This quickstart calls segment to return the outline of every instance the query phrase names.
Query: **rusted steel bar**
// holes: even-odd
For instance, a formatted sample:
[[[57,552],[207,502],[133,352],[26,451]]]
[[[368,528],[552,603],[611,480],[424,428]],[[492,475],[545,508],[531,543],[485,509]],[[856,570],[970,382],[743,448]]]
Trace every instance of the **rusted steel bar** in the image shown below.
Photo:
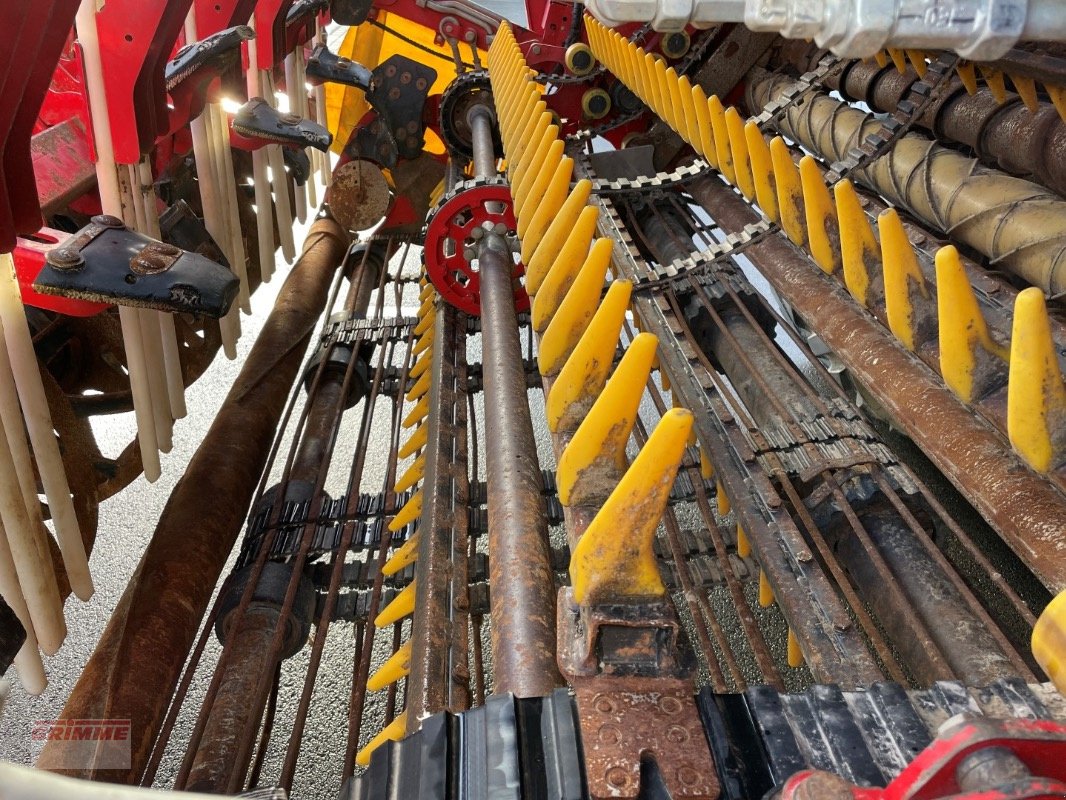
[[[1066,544],[1066,498],[1050,483],[1027,468],[998,433],[959,402],[930,369],[904,350],[896,340],[852,300],[840,284],[818,272],[804,253],[782,237],[771,237],[746,250],[746,254],[790,306],[817,332],[864,386],[877,386],[879,399],[901,428],[1015,549],[1019,556],[1054,593],[1066,588],[1066,563],[1057,555]],[[739,230],[758,216],[744,201],[715,179],[702,179],[691,186],[692,194],[726,230]]]
[[[416,570],[417,592],[412,627],[411,669],[406,688],[408,731],[416,731],[424,717],[444,710],[461,711],[471,704],[468,661],[467,572],[469,478],[467,471],[467,400],[465,392],[466,333],[459,311],[445,302],[437,309],[430,369],[429,409],[423,508],[419,523],[419,552]]]
[[[491,623],[496,693],[512,692],[521,697],[544,696],[563,683],[556,666],[555,585],[551,567],[542,483],[527,396],[517,317],[514,304],[513,261],[509,246],[504,238],[491,233],[483,238],[479,253],[481,285],[482,331],[487,452],[487,474]]]
[[[141,773],[222,568],[234,544],[264,466],[288,394],[299,371],[310,336],[326,302],[329,285],[350,242],[347,233],[330,218],[322,218],[311,227],[305,245],[239,375],[205,437],[168,502],[138,568],[64,708],[62,718],[127,718],[131,720],[131,768],[127,770],[97,770],[91,765],[69,772],[81,777],[121,783],[135,783]],[[46,770],[62,758],[57,741],[48,743],[37,763]],[[225,498],[226,502],[209,502],[211,498]]]
[[[981,165],[978,161],[912,132],[898,140],[888,154],[852,174],[855,180],[877,191],[892,203],[906,209],[923,222],[986,255],[993,265],[1007,270],[1051,294],[1066,291],[1066,201],[1037,184]],[[882,126],[876,117],[820,93],[810,93],[804,103],[788,110],[778,124],[783,133],[826,161],[839,161]],[[751,109],[761,109],[789,85],[789,81],[754,68],[748,75],[747,103]]]

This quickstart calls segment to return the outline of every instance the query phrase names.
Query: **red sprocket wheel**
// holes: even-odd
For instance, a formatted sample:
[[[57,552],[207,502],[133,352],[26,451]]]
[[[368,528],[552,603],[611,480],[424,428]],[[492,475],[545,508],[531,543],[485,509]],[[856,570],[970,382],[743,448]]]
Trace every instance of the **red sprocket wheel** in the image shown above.
[[[508,185],[500,179],[464,181],[443,200],[429,221],[424,247],[424,254],[427,273],[441,296],[453,306],[471,315],[480,316],[480,277],[476,258],[467,258],[476,251],[476,243],[484,234],[477,231],[505,231],[505,235],[515,234],[516,224]],[[529,311],[529,298],[523,286],[517,283],[515,293],[515,305],[518,312]],[[516,279],[524,275],[524,265],[516,262],[513,275]]]

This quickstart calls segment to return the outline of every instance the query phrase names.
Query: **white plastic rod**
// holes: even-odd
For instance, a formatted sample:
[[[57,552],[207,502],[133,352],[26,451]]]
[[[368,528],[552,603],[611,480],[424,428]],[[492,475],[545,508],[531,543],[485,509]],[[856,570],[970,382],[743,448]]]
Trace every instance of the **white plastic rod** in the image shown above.
[[[14,661],[21,683],[28,693],[35,696],[41,694],[47,686],[47,681],[36,635],[25,598],[20,585],[5,531],[0,530],[0,594],[10,607],[25,629],[26,637],[25,642],[16,655]]]
[[[222,156],[221,162],[223,181],[223,199],[229,221],[231,267],[240,280],[239,299],[241,309],[246,313],[251,313],[250,290],[247,272],[247,255],[245,249],[237,197],[237,189],[228,127],[225,115],[220,105],[212,104],[207,107],[208,120],[217,130]]]
[[[209,116],[202,114],[200,118],[203,123],[212,178],[212,191],[215,207],[215,213],[208,229],[215,241],[226,255],[227,261],[232,263],[233,259],[231,248],[231,233],[224,195],[224,167],[221,142],[218,133]],[[236,343],[240,336],[241,328],[239,308],[235,304],[219,322],[223,342],[223,349],[227,358],[231,360],[236,359]]]
[[[208,121],[205,114],[191,121],[190,126],[193,142],[194,158],[199,179],[198,183],[201,196],[201,202],[206,228],[217,244],[226,252],[228,248],[224,230],[221,225],[222,210],[218,195],[218,187],[215,177],[215,167],[212,157],[208,127]],[[236,334],[231,321],[227,322],[225,317],[219,320],[224,353],[231,359],[236,358]]]
[[[157,311],[155,315],[162,347],[163,365],[167,391],[168,409],[172,419],[180,419],[188,415],[184,395],[184,379],[180,362],[180,355],[172,313]],[[146,227],[143,232],[155,239],[161,239],[157,202],[149,160],[147,156],[138,164],[138,172],[143,199],[143,213]]]
[[[32,525],[27,514],[2,422],[0,422],[0,514],[18,579],[40,647],[47,654],[51,655],[58,651],[66,635],[63,609],[50,552],[43,530]]]
[[[163,350],[159,327],[155,311],[136,309],[139,323],[141,327],[146,362],[149,368],[148,374],[153,402],[153,410],[159,450],[164,453],[169,453],[172,448],[172,429],[173,421],[170,410],[169,399],[163,360]]]
[[[293,221],[288,188],[288,178],[280,145],[266,145],[271,175],[271,179],[279,236],[283,256],[287,264],[295,261],[295,245],[293,231]],[[276,89],[270,71],[262,71],[260,75],[260,86],[264,89],[266,101],[273,107],[277,107]]]
[[[299,72],[297,61],[297,54],[302,48],[298,46],[297,49],[287,55],[284,62],[286,89],[290,112],[300,118],[306,118],[307,110],[306,93],[300,91]],[[306,184],[300,185],[294,182],[294,210],[296,218],[302,225],[306,222],[307,200]]]
[[[81,46],[97,157],[96,167],[98,187],[104,212],[119,218],[123,215],[104,86],[102,65],[96,23],[97,0],[82,0],[75,22],[79,42]],[[119,306],[119,311],[137,426],[139,446],[146,477],[150,482],[159,478],[160,470],[155,431],[139,325],[131,309]]]
[[[51,418],[14,269],[14,264],[10,254],[0,254],[0,323],[3,327],[6,348],[11,362],[12,372],[39,472],[51,513],[72,589],[80,599],[88,600],[94,592],[79,524],[75,512]]]
[[[305,48],[301,46],[295,50],[297,75],[297,85],[301,102],[301,117],[310,118],[310,99],[306,79]],[[323,153],[316,148],[308,148],[312,167],[306,183],[307,203],[313,215],[318,210],[318,196],[316,183],[318,159]]]
[[[268,172],[268,157],[264,148],[252,151],[253,172],[261,279],[264,283],[269,282],[273,274],[275,265],[275,245],[273,231],[273,210]],[[249,66],[246,74],[247,92],[249,99],[263,96],[260,87],[259,70],[255,67],[257,60],[256,40],[254,38],[246,42]],[[249,22],[254,29],[254,18]]]

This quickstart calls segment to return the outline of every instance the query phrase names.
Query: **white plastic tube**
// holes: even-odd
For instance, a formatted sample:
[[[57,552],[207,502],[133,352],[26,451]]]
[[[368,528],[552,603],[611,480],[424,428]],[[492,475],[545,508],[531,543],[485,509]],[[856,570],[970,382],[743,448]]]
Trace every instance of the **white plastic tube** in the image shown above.
[[[299,47],[286,56],[284,65],[286,82],[286,92],[291,113],[301,118],[305,118],[307,112],[306,93],[300,91],[299,72],[297,61],[297,53],[303,48]],[[296,219],[302,224],[306,222],[307,200],[306,184],[295,184],[294,189],[294,211]]]
[[[275,245],[273,233],[273,215],[268,172],[268,159],[266,151],[261,148],[252,152],[253,173],[261,279],[264,283],[269,281],[273,275],[275,264]],[[246,42],[249,66],[246,74],[247,92],[249,99],[261,96],[259,71],[256,67],[257,59],[256,41],[254,38]],[[254,29],[254,17],[249,23]]]
[[[40,695],[46,687],[47,681],[39,649],[39,645],[8,543],[6,531],[0,529],[0,593],[22,624],[26,632],[25,642],[16,655],[14,661],[21,683],[30,695]]]

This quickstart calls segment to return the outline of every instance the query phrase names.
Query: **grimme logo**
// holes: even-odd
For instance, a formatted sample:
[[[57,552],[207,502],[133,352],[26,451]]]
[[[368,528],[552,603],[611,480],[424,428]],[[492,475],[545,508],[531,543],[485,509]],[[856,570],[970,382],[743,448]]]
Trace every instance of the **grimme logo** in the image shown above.
[[[59,768],[75,769],[90,766],[102,769],[129,769],[131,765],[131,724],[129,719],[65,719],[61,720],[35,720],[32,726],[31,739],[35,742],[53,741],[53,750],[61,763],[54,764]]]

